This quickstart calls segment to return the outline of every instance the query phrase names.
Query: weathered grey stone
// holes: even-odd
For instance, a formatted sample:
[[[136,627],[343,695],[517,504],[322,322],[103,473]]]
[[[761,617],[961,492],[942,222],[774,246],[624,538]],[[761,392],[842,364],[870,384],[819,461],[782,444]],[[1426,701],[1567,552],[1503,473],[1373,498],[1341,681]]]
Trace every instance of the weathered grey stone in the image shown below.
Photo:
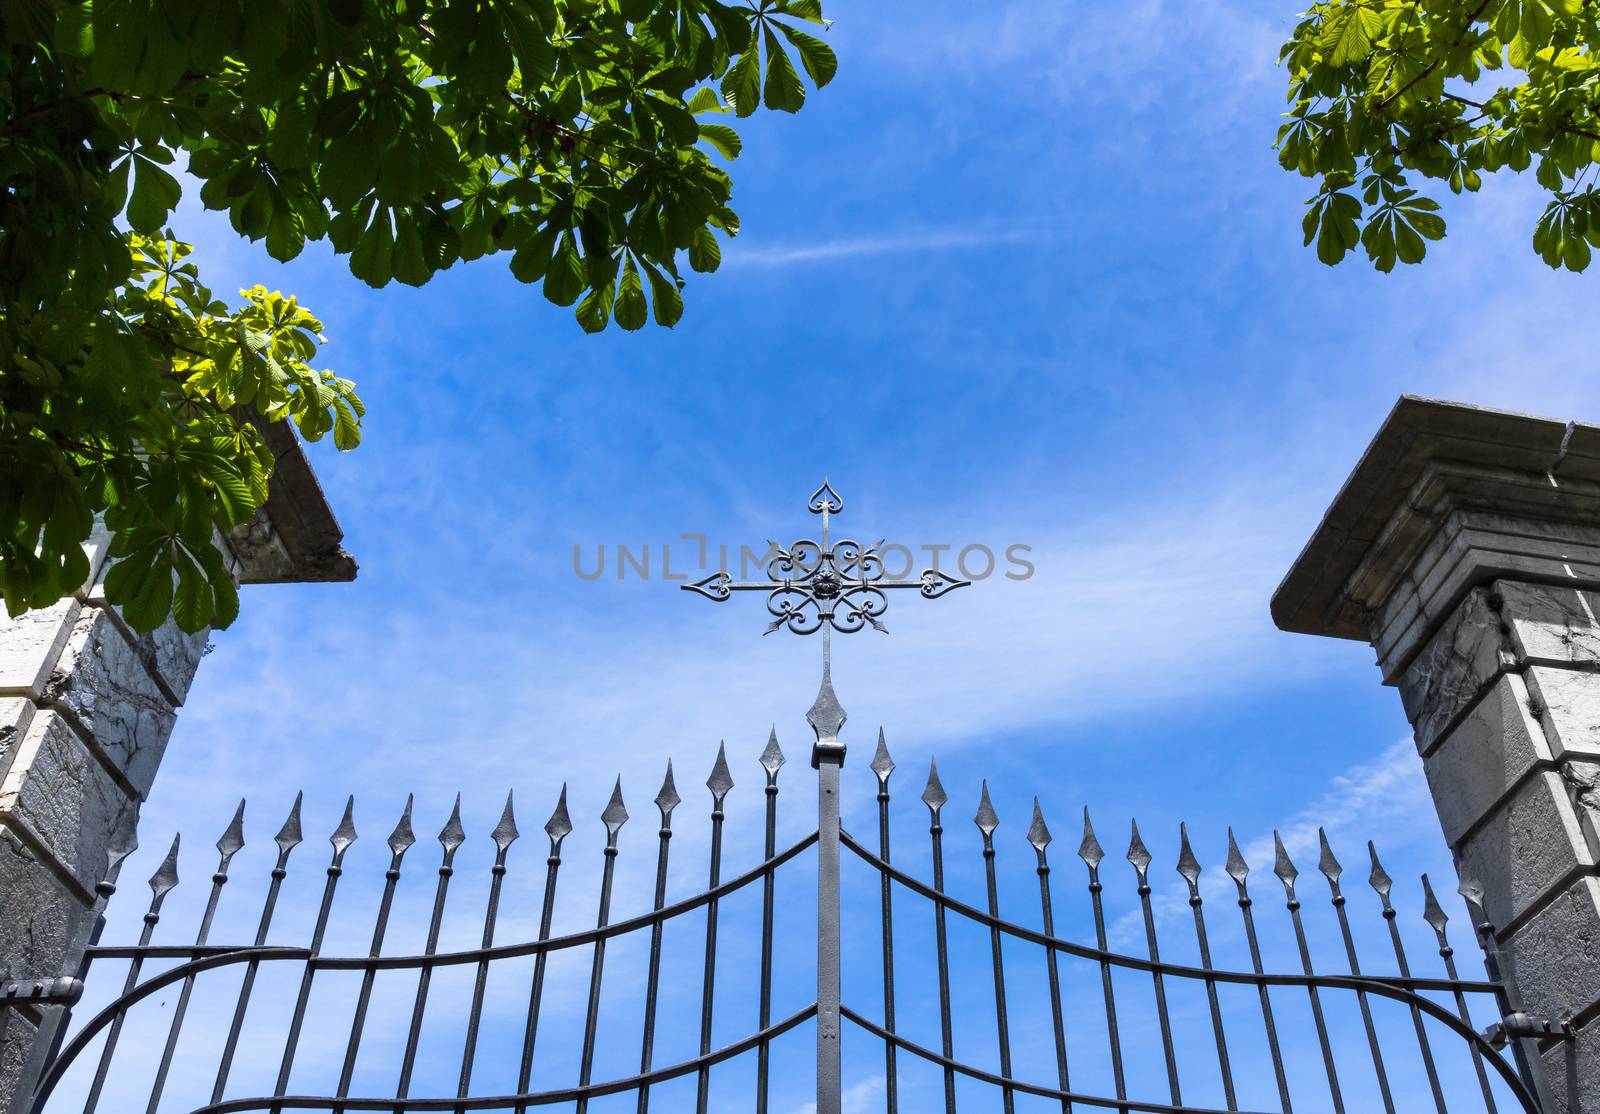
[[[1485,684],[1500,671],[1508,646],[1502,633],[1500,616],[1489,606],[1487,589],[1474,589],[1399,680],[1399,690],[1407,715],[1412,722],[1420,752],[1426,753],[1444,727],[1480,694]]]
[[[1600,595],[1576,589],[1506,580],[1495,583],[1504,601],[1503,614],[1510,628],[1513,646],[1522,659],[1529,662],[1600,664],[1600,621],[1596,617],[1595,605],[1600,602]]]
[[[1483,904],[1491,922],[1503,929],[1530,913],[1578,869],[1595,869],[1594,854],[1582,832],[1563,777],[1554,771],[1540,771],[1523,783],[1464,838],[1454,844],[1459,874],[1483,885]]]
[[[16,1096],[16,1086],[21,1082],[23,1069],[32,1050],[38,1030],[34,1020],[18,1010],[0,1009],[0,1111],[12,1110]]]
[[[0,980],[58,975],[76,966],[78,956],[69,954],[90,918],[89,905],[63,883],[0,817],[0,892],[7,899],[0,903]]]
[[[35,706],[31,700],[23,697],[0,697],[0,780],[4,779],[12,758],[25,735],[34,712]]]
[[[147,796],[175,720],[175,710],[167,694],[155,683],[142,656],[107,612],[94,606],[84,608],[44,692],[48,704],[71,712],[100,750],[141,796]]]
[[[32,610],[16,618],[0,616],[0,693],[34,697],[41,692],[72,629],[73,620],[79,608],[77,600],[67,598],[50,607]]]
[[[1541,712],[1541,722],[1552,751],[1558,758],[1564,755],[1600,758],[1600,677],[1590,672],[1547,666],[1531,666],[1525,674],[1530,694]]]
[[[1588,875],[1578,879],[1500,944],[1501,957],[1507,977],[1514,980],[1530,1013],[1564,1021],[1600,1001],[1600,879]]]
[[[1551,758],[1537,722],[1531,716],[1527,706],[1528,694],[1521,677],[1510,674],[1501,677],[1445,737],[1441,738],[1423,763],[1447,841],[1454,847],[1469,828],[1480,822],[1519,781],[1526,778],[1537,762]]]
[[[110,848],[131,846],[138,807],[59,713],[49,710],[38,711],[5,779],[0,782],[0,819],[25,828],[56,861],[56,866],[74,877],[87,899],[104,875]]]
[[[1579,1031],[1573,1041],[1555,1043],[1545,1050],[1542,1057],[1557,1110],[1573,1114],[1600,1114],[1600,1044],[1592,1025]]]

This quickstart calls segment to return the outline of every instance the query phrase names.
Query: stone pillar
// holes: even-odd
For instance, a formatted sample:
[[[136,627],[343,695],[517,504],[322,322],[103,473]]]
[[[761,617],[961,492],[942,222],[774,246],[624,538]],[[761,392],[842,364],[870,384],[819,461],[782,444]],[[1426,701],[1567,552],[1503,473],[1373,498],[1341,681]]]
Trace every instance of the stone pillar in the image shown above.
[[[1527,1014],[1566,1028],[1571,1038],[1529,1041],[1555,1110],[1568,1114],[1600,1113],[1600,654],[1600,428],[1404,396],[1389,416],[1272,600],[1273,620],[1284,630],[1370,641],[1385,683],[1398,687],[1461,880],[1481,888],[1481,903],[1504,969]]]
[[[207,633],[184,634],[171,623],[150,634],[135,634],[103,597],[104,539],[90,544],[93,573],[81,591],[51,607],[0,621],[0,984],[47,982],[76,974],[94,925],[96,897],[114,881],[115,866],[133,845],[139,808],[151,790],[165,747],[206,645]],[[267,431],[278,462],[268,503],[256,520],[224,540],[232,570],[241,583],[351,580],[356,564],[339,544],[342,535],[295,436],[280,423]],[[8,1007],[0,998],[0,1112],[25,1108],[62,1006],[30,1000],[24,987]]]

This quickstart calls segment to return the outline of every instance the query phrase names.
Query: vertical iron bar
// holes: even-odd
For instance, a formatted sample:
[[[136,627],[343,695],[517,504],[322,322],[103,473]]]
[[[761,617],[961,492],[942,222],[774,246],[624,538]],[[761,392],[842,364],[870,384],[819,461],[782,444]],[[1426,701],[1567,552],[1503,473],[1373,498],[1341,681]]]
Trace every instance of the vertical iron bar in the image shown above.
[[[1027,835],[1028,842],[1035,849],[1037,861],[1036,872],[1039,879],[1043,930],[1046,937],[1054,938],[1053,908],[1049,883],[1050,868],[1048,864],[1046,850],[1052,839],[1035,796],[1033,804],[1033,816]],[[1052,1027],[1055,1044],[1059,1086],[1062,1091],[1070,1090],[1057,955],[1054,947],[1046,947],[1047,974],[1051,1000]],[[1061,1104],[1064,1114],[1070,1114],[1072,1107],[1071,1100],[1063,1098]]]
[[[353,823],[353,796],[348,799],[341,822],[329,840],[334,850],[327,872],[327,878],[310,946],[311,956],[320,954],[336,888],[342,873],[342,862],[347,849],[358,839]],[[308,963],[303,975],[273,1096],[278,1097],[286,1095],[316,969]],[[281,1104],[272,1104],[272,1114],[280,1114]]]
[[[450,880],[453,875],[453,861],[458,848],[464,843],[465,835],[460,819],[460,796],[458,792],[450,817],[438,836],[442,855],[424,954],[430,956],[436,953]],[[430,964],[421,967],[396,1094],[397,1098],[407,1098],[413,1072],[433,969]]]
[[[564,783],[556,807],[544,829],[549,839],[547,870],[538,937],[540,942],[548,940],[550,935],[557,881],[561,860],[560,854],[562,842],[572,829],[567,807],[567,791]],[[519,1072],[518,1091],[523,1094],[529,1091],[548,953],[541,949],[536,958]],[[518,1103],[517,1114],[523,1114],[527,1107],[525,1103]]]
[[[938,973],[942,1054],[947,1061],[954,1058],[945,906],[935,901],[936,958]],[[934,890],[940,894],[944,894],[941,809],[949,800],[937,773],[936,762],[930,762],[930,774],[921,798],[930,811],[930,833],[932,849]],[[944,1090],[946,1114],[956,1114],[954,1071],[947,1064],[944,1068]]]
[[[1203,911],[1203,899],[1199,893],[1198,883],[1201,867],[1194,855],[1187,835],[1186,824],[1180,823],[1181,849],[1177,869],[1188,885],[1189,897],[1195,925],[1198,949],[1203,969],[1208,973],[1212,971],[1212,963]],[[1215,981],[1207,976],[1205,982],[1209,1007],[1227,1108],[1231,1111],[1238,1109],[1230,1062]]]
[[[254,941],[256,947],[264,946],[274,914],[276,904],[286,872],[289,854],[302,842],[301,813],[303,794],[299,792],[287,818],[274,839],[278,852]],[[259,964],[257,958],[247,961],[238,998],[211,1095],[212,1105],[221,1102],[238,1044]]]
[[[763,878],[763,909],[761,975],[759,1010],[759,1026],[764,1032],[771,1020],[775,875],[770,869]],[[777,775],[786,760],[777,742],[774,726],[759,761],[766,774],[766,802],[764,854],[769,863],[776,853]],[[769,1099],[770,1043],[764,1036],[758,1045],[756,1114],[767,1114]],[[894,1086],[892,1077],[889,1086],[892,1097]],[[890,1113],[894,1109],[891,1097]]]
[[[1133,821],[1130,845],[1126,858],[1136,871],[1138,882],[1137,892],[1140,897],[1149,959],[1155,963],[1160,963],[1160,957],[1147,874],[1152,858],[1139,833],[1137,823]],[[1182,1102],[1163,978],[1161,971],[1152,971],[1152,977],[1172,1106],[1181,1106]]]
[[[223,887],[228,880],[228,870],[232,859],[243,846],[242,822],[245,803],[242,799],[231,822],[216,844],[220,857],[195,941],[197,948],[207,942]],[[156,1114],[170,1069],[193,990],[196,974],[190,973],[184,978],[147,1106],[147,1114]]]
[[[1453,948],[1449,945],[1446,932],[1448,918],[1438,901],[1427,876],[1423,873],[1422,882],[1425,896],[1423,917],[1435,932],[1440,956],[1444,963],[1448,977],[1453,983],[1459,979],[1453,957]],[[1497,1114],[1497,1109],[1483,1059],[1476,1045],[1468,1045],[1487,1114]],[[1470,1028],[1474,1028],[1464,993],[1456,986],[1454,993],[1457,1014],[1461,1021]]]
[[[823,625],[823,675],[819,693],[806,717],[816,735],[811,764],[818,772],[817,984],[816,1114],[840,1114],[842,1099],[840,988],[840,877],[839,854],[840,816],[840,773],[847,749],[837,736],[847,717],[831,685],[830,627]],[[822,503],[824,549],[827,545],[828,502]]]
[[[1235,883],[1238,894],[1238,902],[1250,951],[1253,971],[1258,975],[1264,974],[1261,954],[1252,911],[1253,902],[1247,891],[1248,865],[1242,857],[1230,827],[1228,834],[1230,850],[1224,870]],[[1292,1114],[1293,1110],[1267,984],[1263,982],[1257,985],[1271,1059],[1283,1114]]]
[[[1011,1083],[1011,1061],[1008,1017],[1003,967],[1002,935],[997,924],[990,924],[992,966],[1001,1075],[1006,1082],[1002,1085],[1002,1103],[1005,1114],[1014,1114],[1015,1099]],[[999,917],[994,847],[992,837],[999,823],[989,796],[985,779],[982,784],[980,804],[974,820],[982,835],[982,853],[984,858],[988,909],[989,916],[997,921]]]
[[[411,822],[413,797],[409,794],[402,816],[387,841],[391,856],[368,954],[374,959],[380,955],[392,906],[395,890],[400,877],[403,854],[416,842]],[[342,1098],[348,1096],[377,970],[369,966],[364,970],[336,1096]],[[343,1114],[343,1106],[335,1106],[332,1114]]]
[[[882,930],[882,963],[885,1029],[892,1034],[896,1032],[892,905],[892,881],[886,873],[880,873],[880,887]],[[886,864],[890,863],[889,780],[895,766],[887,750],[883,731],[880,726],[877,748],[870,767],[878,780],[878,795],[879,858]],[[898,1097],[897,1048],[893,1042],[885,1041],[886,1114],[898,1114]]]
[[[663,783],[654,803],[658,806],[661,824],[658,834],[658,857],[652,910],[658,914],[664,906],[671,831],[671,813],[681,801],[675,787],[670,759]],[[640,1075],[646,1074],[651,1068],[660,972],[663,925],[659,918],[651,924],[651,937],[640,1067]],[[636,1114],[648,1114],[650,1085],[647,1081],[640,1086],[637,1101]]]
[[[718,920],[718,902],[713,898],[707,905],[707,912],[700,1025],[700,1056],[708,1055],[711,1050]],[[711,842],[708,889],[714,889],[720,882],[720,864],[722,843],[723,807],[725,796],[733,784],[726,762],[724,747],[720,743],[718,756],[706,784],[713,797]],[[698,1071],[696,1114],[706,1114],[709,1102],[710,1065],[702,1064]]]
[[[1319,828],[1320,855],[1318,869],[1329,882],[1332,904],[1335,909],[1345,948],[1351,976],[1359,977],[1361,973],[1345,906],[1346,901],[1340,889],[1339,879],[1343,871],[1334,856],[1324,830]],[[1356,994],[1386,1114],[1394,1114],[1395,1109],[1366,991],[1357,990]]]
[[[1288,856],[1279,832],[1274,831],[1275,856],[1274,872],[1285,889],[1286,907],[1291,916],[1303,972],[1308,978],[1314,975],[1309,949],[1300,912],[1301,904],[1298,900],[1295,887],[1298,871]],[[1308,984],[1307,989],[1335,1114],[1344,1114],[1344,1104],[1319,995],[1315,984]]]
[[[607,832],[602,881],[596,927],[603,928],[608,924],[616,858],[618,853],[617,841],[620,829],[628,818],[621,794],[619,776],[608,804],[601,816]],[[591,1077],[601,992],[606,945],[605,937],[598,937],[594,945],[578,1086],[587,1087]],[[588,1107],[588,1095],[579,1095],[576,1106],[577,1114],[586,1114]]]
[[[1380,898],[1383,917],[1387,924],[1400,975],[1404,978],[1410,978],[1410,971],[1396,921],[1397,914],[1391,903],[1390,896],[1393,881],[1381,867],[1373,841],[1368,841],[1371,870],[1368,881]],[[1420,1009],[1412,1002],[1410,1010],[1427,1078],[1438,1114],[1447,1114],[1446,1105],[1433,1056]]]
[[[497,853],[491,869],[491,881],[482,936],[482,947],[488,950],[493,944],[498,910],[509,847],[519,836],[514,817],[512,795],[509,790],[503,813],[491,835]],[[485,957],[478,962],[458,1084],[458,1098],[465,1098],[469,1091],[475,1057],[490,961]]]
[[[167,855],[149,881],[152,892],[152,900],[145,916],[138,947],[142,949],[148,947],[155,928],[159,922],[161,908],[167,893],[178,884],[177,857],[180,844],[180,837],[176,835]],[[126,1016],[125,1010],[119,1010],[111,1025],[84,1107],[84,1114],[93,1114],[97,1107]],[[142,964],[142,954],[132,958],[123,989],[124,999],[137,986]]]
[[[1085,862],[1088,872],[1088,884],[1096,933],[1096,946],[1101,955],[1099,963],[1107,1023],[1108,1039],[1116,1097],[1120,1100],[1126,1099],[1126,1088],[1111,966],[1107,958],[1108,946],[1102,898],[1103,885],[1099,879],[1098,866],[1104,858],[1104,852],[1095,835],[1087,807],[1084,811],[1083,835],[1078,852],[1079,857]],[[1119,1107],[1119,1114],[1127,1114],[1128,1107]]]

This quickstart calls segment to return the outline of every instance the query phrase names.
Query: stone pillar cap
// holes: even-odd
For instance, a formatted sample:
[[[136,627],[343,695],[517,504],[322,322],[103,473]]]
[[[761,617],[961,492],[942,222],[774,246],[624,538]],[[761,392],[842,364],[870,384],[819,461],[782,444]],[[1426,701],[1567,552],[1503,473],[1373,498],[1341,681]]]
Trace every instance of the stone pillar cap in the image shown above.
[[[240,578],[242,583],[331,582],[353,581],[358,573],[355,559],[340,545],[344,535],[302,446],[289,421],[266,422],[255,420],[276,460],[267,502],[253,521],[236,528],[228,539],[241,563]]]
[[[1399,399],[1272,598],[1270,611],[1277,626],[1286,631],[1368,641],[1373,639],[1372,618],[1436,532],[1443,508],[1466,508],[1519,519],[1600,527],[1600,426],[1559,420],[1408,395]],[[1509,572],[1532,580],[1545,579],[1516,564],[1498,569],[1493,558],[1478,561],[1470,579],[1479,584]],[[1456,585],[1463,593],[1472,583]]]

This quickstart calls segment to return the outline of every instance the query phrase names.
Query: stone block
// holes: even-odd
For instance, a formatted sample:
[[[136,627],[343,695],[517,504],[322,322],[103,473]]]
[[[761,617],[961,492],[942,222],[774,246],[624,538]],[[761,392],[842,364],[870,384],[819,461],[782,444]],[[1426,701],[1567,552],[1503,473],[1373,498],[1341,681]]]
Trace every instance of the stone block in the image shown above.
[[[1487,681],[1502,667],[1502,651],[1508,648],[1501,630],[1501,617],[1487,605],[1488,592],[1481,588],[1473,590],[1405,671],[1398,685],[1405,711],[1413,725],[1420,753],[1426,753],[1445,726],[1479,695]]]
[[[23,740],[36,707],[31,700],[21,697],[0,697],[0,780],[4,779],[12,757]]]
[[[81,886],[85,894],[92,894],[96,884],[104,877],[110,848],[131,846],[139,804],[122,789],[61,714],[47,709],[38,711],[4,781],[0,783],[0,819],[23,826]]]
[[[1514,648],[1523,659],[1533,663],[1579,663],[1587,665],[1600,665],[1600,624],[1595,606],[1600,603],[1600,594],[1568,588],[1501,579],[1494,586],[1503,599],[1503,617],[1508,623]]]
[[[21,1108],[14,1090],[22,1081],[24,1067],[33,1048],[38,1031],[35,1021],[18,1010],[0,1008],[0,1112]]]
[[[75,599],[67,598],[50,607],[31,610],[16,618],[0,616],[0,692],[15,695],[36,696],[42,691],[72,630],[79,605]]]
[[[1509,673],[1501,677],[1425,758],[1424,766],[1447,842],[1454,846],[1471,826],[1483,819],[1520,779],[1526,777],[1536,762],[1551,758],[1540,727],[1528,710],[1528,692],[1521,677]]]
[[[1480,883],[1484,890],[1483,904],[1491,922],[1502,929],[1532,911],[1577,870],[1595,868],[1595,855],[1581,828],[1564,779],[1558,772],[1540,771],[1516,789],[1459,843],[1452,841],[1460,875]]]
[[[1578,1032],[1575,1041],[1554,1043],[1544,1050],[1542,1058],[1545,1076],[1549,1083],[1556,1110],[1565,1114],[1600,1114],[1600,1033],[1592,1024]]]
[[[134,640],[142,659],[176,705],[181,705],[186,699],[208,639],[209,629],[191,634],[182,631],[170,620],[151,633],[136,634]]]
[[[1531,666],[1526,674],[1529,690],[1542,710],[1541,720],[1552,751],[1558,758],[1567,754],[1600,759],[1600,674],[1551,666]]]
[[[81,945],[92,920],[89,905],[67,887],[0,817],[0,893],[7,897],[0,905],[0,980],[59,975],[75,971]]]
[[[141,796],[147,796],[175,720],[175,710],[168,695],[155,683],[138,648],[128,641],[119,625],[102,609],[88,606],[82,610],[56,672],[51,677],[44,694],[49,704],[69,712]]]
[[[1505,976],[1515,981],[1529,1013],[1565,1021],[1600,1001],[1600,879],[1587,875],[1578,879],[1501,943],[1500,951]]]

